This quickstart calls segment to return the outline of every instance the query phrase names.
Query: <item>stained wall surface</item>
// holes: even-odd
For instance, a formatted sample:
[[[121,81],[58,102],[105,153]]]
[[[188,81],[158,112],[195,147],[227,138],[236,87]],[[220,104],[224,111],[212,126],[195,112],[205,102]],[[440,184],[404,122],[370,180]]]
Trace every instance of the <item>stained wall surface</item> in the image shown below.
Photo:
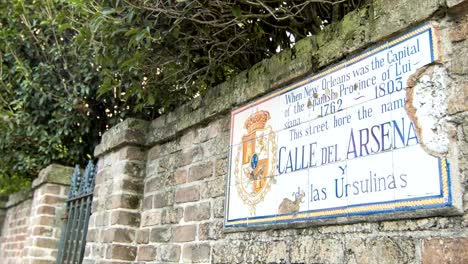
[[[101,144],[96,148],[95,155],[99,158],[93,207],[88,236],[85,263],[468,263],[468,206],[467,164],[468,144],[468,106],[467,102],[468,80],[468,1],[423,0],[419,1],[399,0],[393,1],[377,0],[367,7],[349,14],[339,23],[329,26],[320,34],[300,41],[294,47],[258,64],[232,80],[210,90],[203,96],[151,122],[133,119],[128,119],[104,134]],[[434,132],[448,144],[441,154],[450,160],[453,194],[461,210],[450,214],[435,214],[403,219],[376,220],[371,218],[347,219],[341,223],[303,226],[295,225],[269,229],[226,231],[223,224],[230,124],[230,110],[281,87],[290,82],[353,55],[377,42],[383,41],[425,22],[434,23],[439,29],[442,57],[440,61],[418,72],[408,86],[416,90],[423,89],[423,93],[415,93],[415,102],[432,102],[441,93],[448,107],[436,119],[438,126],[444,129]],[[442,141],[423,141],[428,152],[439,147]],[[420,78],[429,78],[434,84],[425,90],[418,84]],[[415,103],[411,109],[424,113],[422,106]],[[420,126],[421,131],[434,129],[423,122]]]

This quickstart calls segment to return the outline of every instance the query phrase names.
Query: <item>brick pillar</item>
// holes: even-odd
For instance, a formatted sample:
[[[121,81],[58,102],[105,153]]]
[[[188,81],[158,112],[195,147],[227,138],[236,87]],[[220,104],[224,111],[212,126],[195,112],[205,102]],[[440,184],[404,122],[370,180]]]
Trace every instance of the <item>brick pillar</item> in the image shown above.
[[[95,156],[99,158],[96,177],[92,211],[89,225],[84,263],[110,263],[114,261],[121,263],[130,263],[136,259],[137,249],[135,242],[136,232],[140,225],[140,206],[143,189],[143,182],[145,171],[145,152],[143,136],[147,123],[139,120],[129,119],[115,127],[108,133],[104,134],[101,144],[96,148]]]
[[[58,251],[58,244],[60,237],[63,224],[63,218],[66,206],[65,201],[67,197],[69,186],[73,168],[53,164],[42,170],[37,178],[33,182],[32,187],[34,191],[30,215],[28,230],[28,234],[23,252],[24,263],[35,264],[39,264],[48,263],[52,264],[56,263],[56,258]]]

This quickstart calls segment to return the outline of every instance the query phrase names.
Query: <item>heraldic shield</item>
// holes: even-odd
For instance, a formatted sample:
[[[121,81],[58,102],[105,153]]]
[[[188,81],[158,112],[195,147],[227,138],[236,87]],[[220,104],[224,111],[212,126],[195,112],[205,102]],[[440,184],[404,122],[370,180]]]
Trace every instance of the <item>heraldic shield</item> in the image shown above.
[[[251,215],[255,215],[255,211],[256,205],[264,200],[265,196],[269,191],[271,186],[272,181],[271,177],[274,173],[273,165],[276,159],[276,138],[271,126],[267,124],[271,117],[268,111],[257,111],[248,118],[245,122],[244,127],[247,131],[242,137],[242,144],[240,144],[236,161],[236,168],[235,172],[238,185],[238,192],[244,203],[249,206]]]

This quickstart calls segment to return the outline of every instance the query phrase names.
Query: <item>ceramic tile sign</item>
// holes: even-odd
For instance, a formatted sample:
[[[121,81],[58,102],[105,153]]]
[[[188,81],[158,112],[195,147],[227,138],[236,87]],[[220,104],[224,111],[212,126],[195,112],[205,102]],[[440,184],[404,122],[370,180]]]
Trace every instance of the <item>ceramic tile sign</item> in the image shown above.
[[[225,227],[260,225],[301,221],[315,221],[319,219],[368,214],[377,214],[449,206],[451,202],[447,161],[429,155],[422,149],[415,125],[408,116],[404,108],[406,100],[406,82],[409,76],[419,68],[434,61],[438,51],[435,30],[430,24],[425,24],[401,36],[371,48],[357,56],[342,62],[247,105],[231,111],[230,153],[226,196]]]

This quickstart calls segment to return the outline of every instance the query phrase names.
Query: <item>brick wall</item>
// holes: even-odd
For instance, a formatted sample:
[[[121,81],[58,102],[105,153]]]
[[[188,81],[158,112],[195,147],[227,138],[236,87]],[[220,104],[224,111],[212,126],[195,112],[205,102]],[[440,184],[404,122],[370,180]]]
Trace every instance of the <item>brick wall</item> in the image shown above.
[[[5,218],[2,229],[0,244],[0,258],[6,263],[21,263],[17,260],[22,259],[28,232],[29,220],[29,215],[31,211],[32,201],[28,192],[23,199],[25,200],[5,210]]]
[[[104,134],[101,144],[96,148],[95,154],[99,161],[85,263],[311,263],[468,263],[468,255],[464,249],[468,246],[468,185],[466,181],[468,145],[468,106],[467,102],[468,80],[467,48],[468,1],[449,1],[433,0],[415,1],[403,0],[391,1],[379,0],[371,8],[355,11],[341,22],[325,29],[322,34],[298,42],[293,51],[287,50],[241,74],[232,80],[208,91],[206,95],[151,122],[129,119]],[[448,153],[454,186],[461,189],[462,197],[453,197],[463,202],[463,215],[432,216],[414,219],[378,221],[305,227],[283,228],[275,230],[249,230],[241,232],[226,232],[223,228],[224,201],[230,121],[229,110],[275,89],[285,83],[354,54],[373,43],[390,37],[424,21],[439,23],[443,50],[442,67],[447,70],[451,83],[445,92],[449,101],[448,120],[450,145]]]
[[[41,263],[56,263],[56,257],[61,228],[63,223],[62,217],[64,212],[65,202],[68,192],[68,187],[72,170],[71,168],[56,165],[52,165],[41,171],[39,177],[33,182],[32,189],[9,196],[7,201],[3,205],[3,210],[5,218],[1,227],[0,240],[0,263],[10,264],[23,263],[37,264]]]

